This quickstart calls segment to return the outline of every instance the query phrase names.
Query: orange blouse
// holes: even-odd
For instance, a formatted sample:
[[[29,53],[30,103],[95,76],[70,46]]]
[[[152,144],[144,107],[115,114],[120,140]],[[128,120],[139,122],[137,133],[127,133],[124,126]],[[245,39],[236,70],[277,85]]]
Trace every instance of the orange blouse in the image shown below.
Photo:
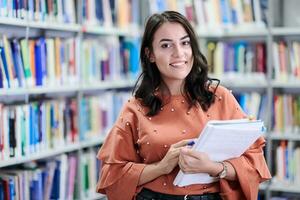
[[[169,174],[161,176],[152,181],[141,186],[137,186],[139,178],[146,164],[157,162],[161,160],[169,149],[170,145],[184,139],[190,139],[198,137],[206,123],[210,120],[220,120],[237,119],[246,117],[239,105],[229,90],[219,85],[216,91],[216,99],[206,113],[199,106],[190,108],[184,98],[180,95],[171,97],[167,104],[163,106],[158,114],[152,117],[146,117],[147,108],[143,107],[138,100],[133,98],[126,103],[118,118],[100,150],[97,156],[102,162],[102,167],[99,181],[97,185],[97,191],[106,194],[110,200],[130,200],[134,199],[136,194],[144,187],[162,193],[182,195],[189,194],[197,194],[219,192],[223,199],[230,200],[257,199],[259,183],[263,181],[271,178],[270,174],[263,155],[263,149],[265,142],[264,138],[259,138],[243,155],[238,158],[228,160],[236,170],[238,181],[230,181],[223,179],[221,181],[209,184],[199,184],[182,187],[174,186],[173,181],[178,172],[179,167],[176,168]]]

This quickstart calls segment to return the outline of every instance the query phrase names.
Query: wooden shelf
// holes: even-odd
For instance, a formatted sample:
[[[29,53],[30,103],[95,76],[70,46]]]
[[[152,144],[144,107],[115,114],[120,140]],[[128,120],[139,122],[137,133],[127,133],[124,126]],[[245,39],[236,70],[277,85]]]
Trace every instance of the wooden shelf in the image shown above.
[[[197,30],[198,36],[201,38],[212,38],[241,37],[265,37],[269,34],[267,28],[255,25],[254,23],[254,25],[248,24],[250,25],[240,26],[218,27],[210,28],[202,28],[198,27]]]
[[[30,28],[43,29],[52,30],[56,30],[70,32],[79,32],[81,28],[81,25],[77,24],[70,24],[66,23],[66,24],[63,23],[61,24],[53,22],[47,23],[49,22],[29,22],[28,25]]]
[[[82,28],[82,32],[90,34],[104,35],[123,36],[140,37],[141,33],[140,29],[136,26],[129,27],[127,28],[109,27],[94,26],[88,25],[83,25]]]
[[[77,33],[81,31],[85,33],[103,35],[127,36],[138,37],[141,35],[141,32],[137,25],[133,25],[129,27],[125,28],[111,27],[103,27],[95,25],[84,25],[76,24],[64,23],[52,22],[44,21],[46,22],[38,21],[30,21],[23,19],[19,19],[4,17],[0,17],[0,23],[1,25],[12,26],[22,27],[26,28],[27,27],[37,29],[58,30],[58,31],[73,32]]]
[[[100,137],[93,138],[86,141],[79,142],[72,144],[64,145],[54,149],[48,149],[43,152],[40,152],[32,154],[28,156],[18,158],[14,158],[3,161],[0,162],[0,168],[18,164],[20,164],[36,160],[48,158],[54,156],[61,154],[70,152],[89,147],[94,146],[100,145],[104,140],[104,136],[100,136]]]
[[[225,73],[221,75],[218,75],[210,74],[209,77],[217,78],[221,81],[220,83],[225,86],[228,87],[232,88],[251,89],[266,89],[267,87],[267,82],[265,74],[259,73],[248,74],[230,73]]]
[[[282,81],[277,81],[275,80],[271,82],[271,87],[276,88],[291,89],[297,89],[299,88],[300,90],[300,80],[296,80]]]
[[[78,92],[83,91],[81,92],[93,91],[110,89],[114,89],[129,88],[134,86],[135,82],[135,80],[120,80],[116,81],[106,81],[87,84],[78,84],[71,86],[72,85],[64,86],[59,86],[61,85],[49,87],[38,86],[31,88],[18,88],[4,89],[0,89],[0,98],[3,97],[8,97],[32,95],[48,94],[59,93],[69,93]]]
[[[289,184],[277,183],[271,183],[269,187],[269,190],[272,191],[288,192],[296,193],[300,193],[300,185]]]
[[[114,89],[129,88],[134,86],[135,82],[135,80],[117,80],[119,81],[114,81],[98,82],[89,84],[85,84],[80,87],[80,91],[84,92],[91,91],[101,90],[110,89]]]
[[[23,19],[17,19],[5,17],[0,17],[0,23],[1,25],[12,26],[22,27],[26,28],[26,27],[38,29],[57,30],[69,32],[79,32],[81,29],[81,25],[77,24],[60,23],[54,22],[46,22],[30,21]]]
[[[91,200],[100,200],[98,199],[102,200],[106,200],[107,199],[105,195],[103,194],[97,193],[93,193],[95,194],[88,196],[90,197],[88,197],[84,199]]]
[[[296,141],[300,141],[300,133],[289,133],[285,134],[272,132],[268,137],[269,139],[274,140],[283,140]]]
[[[300,35],[300,27],[274,27],[270,29],[271,34],[274,36],[285,36],[296,35]]]

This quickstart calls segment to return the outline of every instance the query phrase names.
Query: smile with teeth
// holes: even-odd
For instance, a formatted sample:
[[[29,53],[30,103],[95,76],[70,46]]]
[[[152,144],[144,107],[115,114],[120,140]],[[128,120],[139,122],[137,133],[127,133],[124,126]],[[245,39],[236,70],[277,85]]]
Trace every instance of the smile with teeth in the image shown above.
[[[183,61],[181,62],[171,63],[170,65],[174,67],[179,67],[183,65],[187,64],[187,61]]]

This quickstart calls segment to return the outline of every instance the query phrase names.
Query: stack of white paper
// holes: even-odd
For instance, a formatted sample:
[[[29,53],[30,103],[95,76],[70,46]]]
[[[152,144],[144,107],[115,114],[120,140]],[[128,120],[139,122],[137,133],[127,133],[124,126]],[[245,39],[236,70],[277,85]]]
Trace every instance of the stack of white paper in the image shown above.
[[[198,151],[207,153],[210,159],[214,161],[223,161],[231,158],[235,158],[241,156],[259,137],[263,135],[265,128],[263,122],[259,120],[254,120],[242,119],[240,120],[222,120],[224,121],[215,120],[209,121],[201,133],[194,146],[193,145],[193,149]],[[210,176],[206,173],[185,174],[180,170],[173,183],[173,184],[179,186],[184,186],[194,184],[202,184],[209,183],[217,181],[217,179]]]

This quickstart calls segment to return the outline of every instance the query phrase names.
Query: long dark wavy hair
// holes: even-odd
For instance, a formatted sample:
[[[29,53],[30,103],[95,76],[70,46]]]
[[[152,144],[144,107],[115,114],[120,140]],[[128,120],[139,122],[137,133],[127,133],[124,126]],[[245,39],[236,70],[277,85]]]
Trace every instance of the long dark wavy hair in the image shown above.
[[[160,14],[154,14],[147,20],[141,45],[140,54],[140,58],[142,69],[142,71],[134,87],[133,92],[135,98],[140,99],[143,106],[149,107],[148,116],[155,116],[163,105],[163,101],[161,95],[157,95],[156,88],[164,84],[159,71],[155,63],[151,62],[150,63],[149,52],[153,52],[153,47],[152,45],[155,33],[164,23],[169,22],[181,24],[189,35],[194,61],[191,71],[185,79],[182,95],[186,98],[190,107],[199,104],[204,111],[207,111],[210,106],[214,101],[215,97],[214,93],[220,81],[216,79],[212,79],[208,78],[208,68],[207,61],[203,54],[200,51],[198,44],[197,37],[191,25],[185,17],[179,13],[174,11],[166,11]],[[217,81],[217,85],[213,91],[209,90],[209,87],[213,81]]]

